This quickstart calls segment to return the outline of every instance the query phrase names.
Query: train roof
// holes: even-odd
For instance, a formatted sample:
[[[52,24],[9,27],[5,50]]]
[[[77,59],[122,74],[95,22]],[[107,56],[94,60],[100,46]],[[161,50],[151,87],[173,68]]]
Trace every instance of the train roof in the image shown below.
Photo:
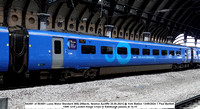
[[[134,44],[150,45],[157,46],[162,46],[182,48],[187,48],[185,47],[189,48],[190,47],[179,45],[167,44],[157,43],[151,42],[137,41],[124,39],[114,38],[102,37],[91,35],[86,35],[79,33],[80,34],[75,33],[59,32],[52,31],[36,30],[28,30],[30,36],[31,35],[40,35],[44,36],[59,37],[67,37],[79,39],[92,40],[104,41],[115,42],[122,42]]]
[[[0,27],[0,32],[8,32],[8,28],[6,27]]]

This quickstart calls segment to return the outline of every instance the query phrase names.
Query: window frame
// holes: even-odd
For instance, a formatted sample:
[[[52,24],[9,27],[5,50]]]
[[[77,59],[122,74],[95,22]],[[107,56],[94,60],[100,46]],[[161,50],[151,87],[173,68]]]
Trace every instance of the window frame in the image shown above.
[[[167,56],[168,54],[167,50],[161,50],[161,55],[163,56]]]
[[[81,54],[92,54],[96,54],[96,47],[97,46],[91,45],[81,45]],[[89,48],[89,52],[87,53],[86,52],[88,51],[84,52],[83,51],[84,48],[83,47],[89,47],[88,50]],[[95,52],[91,52],[93,51],[90,49],[94,49],[95,51]]]
[[[131,54],[134,55],[139,55],[140,53],[140,49],[138,48],[131,48]],[[132,52],[136,50],[137,50],[136,52]]]
[[[181,56],[181,51],[176,51],[176,56]],[[180,55],[177,55],[178,54]]]
[[[159,49],[153,49],[152,52],[153,50],[153,55],[156,56],[160,55],[160,53]],[[154,54],[154,51],[158,51],[158,54]]]
[[[54,40],[54,54],[61,54],[62,52],[62,51],[61,48],[62,50],[61,41],[60,40]],[[60,43],[57,43],[58,42]]]
[[[169,50],[169,55],[172,56],[175,56],[175,51],[173,50]],[[173,54],[171,55],[171,52],[173,52]]]
[[[150,49],[142,49],[142,55],[150,55]],[[144,50],[147,50],[148,52],[148,54],[144,54]]]
[[[109,54],[113,54],[113,47],[109,46],[101,46],[101,54]],[[108,50],[108,48],[112,48],[112,53],[109,53],[109,51],[104,51],[106,52],[104,53],[102,49],[102,48],[106,48],[106,50]]]
[[[120,55],[127,55],[128,53],[127,48],[125,47],[117,47],[117,54]],[[124,52],[123,50],[121,54],[120,52],[119,54],[119,49],[123,49],[121,50],[125,49],[124,50],[126,49],[126,53],[122,53]]]

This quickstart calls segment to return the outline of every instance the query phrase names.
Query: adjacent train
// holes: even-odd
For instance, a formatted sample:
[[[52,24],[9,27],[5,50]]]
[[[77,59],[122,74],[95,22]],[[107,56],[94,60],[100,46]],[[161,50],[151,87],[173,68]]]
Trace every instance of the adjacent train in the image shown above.
[[[0,71],[4,75],[5,79],[11,80],[17,77],[16,75],[23,75],[28,72],[35,77],[37,77],[38,72],[44,71],[48,71],[57,78],[67,78],[75,76],[83,76],[86,78],[90,78],[92,79],[99,75],[118,73],[123,73],[132,72],[153,70],[168,69],[173,69],[173,70],[192,67],[198,67],[200,64],[200,48],[176,45],[156,43],[149,42],[135,41],[122,39],[102,37],[72,33],[62,32],[49,31],[33,30],[27,30],[24,28],[16,29],[4,27],[0,27]]]

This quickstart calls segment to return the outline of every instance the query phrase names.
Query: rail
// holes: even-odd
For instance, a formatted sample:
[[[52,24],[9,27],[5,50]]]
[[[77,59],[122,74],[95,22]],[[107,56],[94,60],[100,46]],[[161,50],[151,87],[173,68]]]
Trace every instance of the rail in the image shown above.
[[[190,107],[190,109],[193,105],[193,109],[194,107],[195,109],[194,104],[200,102],[200,95],[196,95],[198,96],[195,96],[191,98],[185,100],[177,103],[175,105],[175,109],[185,109]],[[200,107],[200,104],[199,105]]]

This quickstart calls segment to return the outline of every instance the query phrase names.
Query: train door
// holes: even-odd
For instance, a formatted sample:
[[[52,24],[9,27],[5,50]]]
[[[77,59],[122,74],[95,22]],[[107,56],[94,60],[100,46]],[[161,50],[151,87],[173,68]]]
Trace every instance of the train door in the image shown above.
[[[188,53],[187,55],[187,49],[185,49],[185,63],[187,63],[187,61],[188,55],[187,57]]]
[[[52,68],[55,68],[53,69],[58,68],[63,68],[64,59],[63,48],[63,38],[52,38]]]
[[[191,48],[191,63],[193,63],[194,56],[193,53],[193,48]]]

